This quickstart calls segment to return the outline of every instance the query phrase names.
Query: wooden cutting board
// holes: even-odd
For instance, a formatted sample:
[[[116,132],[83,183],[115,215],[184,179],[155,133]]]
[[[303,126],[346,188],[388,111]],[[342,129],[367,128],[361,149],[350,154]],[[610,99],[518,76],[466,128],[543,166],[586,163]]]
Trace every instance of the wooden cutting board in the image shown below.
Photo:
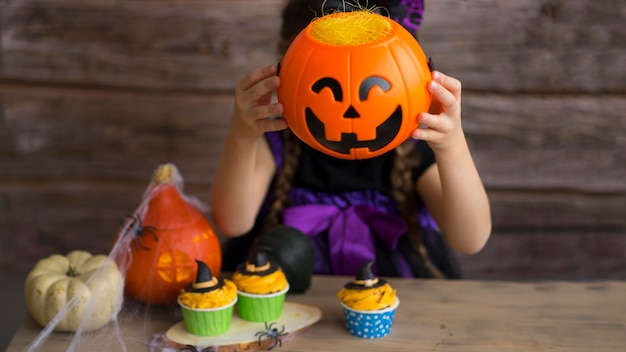
[[[234,312],[231,325],[228,331],[222,335],[210,337],[202,337],[190,334],[185,329],[182,321],[171,326],[162,337],[162,341],[152,344],[153,351],[210,351],[220,352],[225,351],[244,351],[267,350],[280,347],[284,343],[293,339],[307,328],[320,320],[322,313],[320,309],[314,306],[291,302],[285,302],[281,316],[276,321],[263,323],[250,322],[243,320]]]

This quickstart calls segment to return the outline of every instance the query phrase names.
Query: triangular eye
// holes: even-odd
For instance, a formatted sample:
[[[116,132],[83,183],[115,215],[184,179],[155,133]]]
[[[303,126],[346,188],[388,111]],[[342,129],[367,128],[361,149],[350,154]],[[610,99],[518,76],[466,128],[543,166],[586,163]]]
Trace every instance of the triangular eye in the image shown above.
[[[384,78],[379,76],[370,76],[363,80],[359,88],[359,98],[361,102],[367,100],[370,91],[373,87],[378,86],[383,92],[387,92],[391,87],[391,83]]]
[[[326,77],[327,78],[322,78],[318,80],[313,84],[312,89],[315,93],[319,93],[323,88],[329,88],[331,91],[335,100],[336,101],[341,102],[343,99],[341,84],[334,78]]]

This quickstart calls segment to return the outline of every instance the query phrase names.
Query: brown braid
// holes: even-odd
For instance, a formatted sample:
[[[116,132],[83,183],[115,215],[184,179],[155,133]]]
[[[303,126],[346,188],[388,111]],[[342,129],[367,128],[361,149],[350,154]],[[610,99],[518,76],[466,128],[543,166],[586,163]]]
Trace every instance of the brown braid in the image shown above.
[[[277,176],[274,182],[274,190],[272,202],[261,233],[262,234],[282,223],[282,218],[281,216],[283,209],[289,205],[289,191],[291,188],[299,162],[301,151],[301,146],[292,132],[287,129],[282,134],[284,145],[283,165],[277,172]]]
[[[283,140],[284,148],[283,164],[280,170],[277,170],[277,176],[274,182],[274,190],[272,202],[261,232],[263,234],[282,223],[282,210],[289,205],[289,191],[292,185],[296,170],[298,166],[301,152],[301,146],[294,134],[288,129],[283,131],[281,136]],[[311,21],[315,17],[315,13],[311,10],[308,0],[289,0],[282,13],[282,25],[280,35],[281,38],[278,44],[278,51],[280,55],[283,55],[292,41]]]
[[[445,278],[445,275],[433,264],[427,251],[423,243],[422,235],[416,213],[417,205],[415,185],[412,178],[412,167],[418,164],[418,157],[417,153],[411,153],[416,150],[413,146],[413,141],[409,139],[395,149],[396,154],[394,160],[393,168],[390,175],[392,190],[392,195],[397,204],[400,213],[407,223],[408,229],[407,238],[422,260],[425,266],[435,278]]]

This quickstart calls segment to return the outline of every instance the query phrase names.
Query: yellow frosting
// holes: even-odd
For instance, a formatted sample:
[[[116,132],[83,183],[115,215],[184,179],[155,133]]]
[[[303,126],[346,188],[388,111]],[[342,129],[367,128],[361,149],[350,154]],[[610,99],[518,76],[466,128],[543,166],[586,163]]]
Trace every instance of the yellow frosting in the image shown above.
[[[337,296],[344,304],[353,309],[366,311],[375,310],[380,310],[394,305],[396,301],[396,291],[388,283],[379,287],[368,289],[350,289],[344,288],[338,292]]]
[[[244,292],[255,294],[268,294],[278,292],[286,288],[287,286],[287,280],[282,270],[278,269],[273,273],[266,275],[246,275],[239,272],[234,273],[232,278],[238,289]]]
[[[183,291],[179,296],[180,302],[191,309],[197,309],[216,308],[225,306],[234,301],[237,296],[237,287],[232,281],[225,279],[223,287],[207,292],[202,293],[188,292]]]

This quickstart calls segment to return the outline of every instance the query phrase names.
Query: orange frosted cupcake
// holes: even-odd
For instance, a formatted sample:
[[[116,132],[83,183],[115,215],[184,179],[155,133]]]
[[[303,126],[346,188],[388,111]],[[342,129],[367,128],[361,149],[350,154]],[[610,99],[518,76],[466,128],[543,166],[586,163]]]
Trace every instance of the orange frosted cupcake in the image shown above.
[[[262,245],[256,247],[246,262],[239,265],[234,273],[232,278],[237,288],[238,294],[237,312],[240,317],[246,321],[259,322],[267,322],[277,319],[282,313],[286,293],[289,289],[289,285],[283,272],[277,263],[270,261],[265,253],[271,249]]]
[[[235,284],[229,280],[222,280],[213,276],[210,269],[204,262],[196,260],[198,267],[196,280],[184,288],[178,298],[178,302],[181,307],[185,329],[191,334],[199,336],[214,336],[219,335],[227,331],[230,327],[234,306],[237,301],[237,290]]]
[[[350,281],[338,292],[337,296],[340,300],[344,310],[345,324],[347,329],[352,335],[363,338],[378,338],[386,336],[390,333],[394,317],[395,311],[399,304],[399,300],[395,291],[388,282],[380,278],[375,277],[371,270],[373,261],[369,261],[362,265],[354,280]]]

